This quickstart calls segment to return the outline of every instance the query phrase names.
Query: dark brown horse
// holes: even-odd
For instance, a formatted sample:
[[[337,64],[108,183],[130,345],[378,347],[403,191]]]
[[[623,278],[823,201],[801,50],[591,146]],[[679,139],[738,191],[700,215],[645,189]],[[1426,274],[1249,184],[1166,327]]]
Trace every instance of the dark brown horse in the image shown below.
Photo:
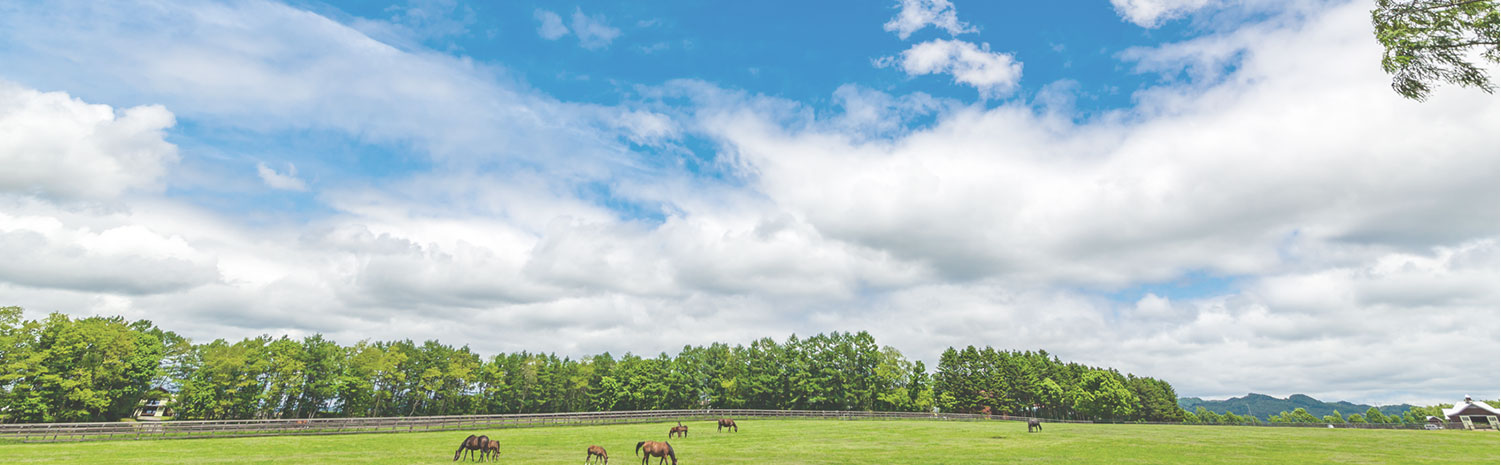
[[[602,462],[602,464],[608,464],[608,456],[606,450],[602,447],[596,445],[592,445],[587,448],[586,463],[584,464],[590,464],[590,461],[597,456]]]
[[[473,452],[480,451],[482,459],[484,454],[484,449],[489,443],[489,438],[486,436],[469,435],[461,444],[454,454],[454,461],[458,461],[462,454],[467,454],[469,458],[473,459]]]
[[[485,441],[481,453],[481,460],[488,454],[491,461],[496,461],[500,452],[500,443],[496,440],[490,439]]]
[[[1033,432],[1034,426],[1039,433],[1043,429],[1039,418],[1029,418],[1027,422],[1028,428],[1029,433]]]
[[[653,456],[660,457],[659,464],[664,463],[669,457],[671,460],[671,464],[676,465],[677,461],[671,445],[666,442],[644,441],[638,443],[636,447],[637,454],[645,453],[642,457],[642,464],[644,465],[648,463],[649,458]]]
[[[675,434],[681,437],[685,437],[688,433],[688,427],[683,425],[679,422],[677,426],[670,428],[669,433],[669,438],[672,438]]]
[[[721,433],[723,429],[728,428],[732,428],[736,432],[738,432],[738,427],[733,419],[718,419],[718,429]]]

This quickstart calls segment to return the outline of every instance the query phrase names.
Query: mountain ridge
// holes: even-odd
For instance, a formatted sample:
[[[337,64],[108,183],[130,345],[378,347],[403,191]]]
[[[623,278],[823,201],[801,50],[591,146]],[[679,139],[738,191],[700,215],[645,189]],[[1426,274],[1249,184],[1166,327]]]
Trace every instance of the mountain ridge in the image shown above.
[[[1301,407],[1314,416],[1321,417],[1331,414],[1337,410],[1344,416],[1352,414],[1365,414],[1373,405],[1358,404],[1345,401],[1325,402],[1304,394],[1293,394],[1286,398],[1277,398],[1267,395],[1249,392],[1245,397],[1235,397],[1223,400],[1206,400],[1196,397],[1179,398],[1178,403],[1181,408],[1191,412],[1202,406],[1207,410],[1221,414],[1228,411],[1243,415],[1250,414],[1264,420],[1269,416],[1278,414],[1284,411],[1291,412]],[[1414,406],[1405,404],[1374,406],[1383,414],[1389,416],[1402,414]]]

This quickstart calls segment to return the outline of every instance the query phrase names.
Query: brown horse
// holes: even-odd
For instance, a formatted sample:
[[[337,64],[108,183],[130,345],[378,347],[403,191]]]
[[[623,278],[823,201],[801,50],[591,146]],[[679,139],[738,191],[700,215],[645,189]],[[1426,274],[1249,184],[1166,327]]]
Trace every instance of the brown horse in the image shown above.
[[[638,442],[636,448],[637,454],[645,453],[642,457],[642,464],[644,465],[648,463],[649,458],[653,456],[660,457],[659,464],[661,464],[670,458],[673,465],[678,464],[673,450],[670,444],[666,442],[646,441]]]
[[[456,451],[454,457],[454,461],[458,461],[461,455],[467,453],[468,457],[472,459],[474,451],[480,451],[483,459],[485,445],[486,447],[489,443],[489,438],[486,436],[469,435],[464,441],[462,441],[460,446]]]
[[[738,427],[733,419],[718,419],[718,431],[722,432],[723,428],[731,428],[738,433]]]
[[[600,458],[603,464],[608,464],[608,456],[606,450],[602,447],[596,445],[592,445],[587,448],[586,463],[584,464],[589,464],[592,459],[596,457]]]
[[[482,459],[488,454],[491,461],[496,461],[500,452],[500,443],[496,440],[491,439],[485,441],[481,453],[481,457]]]
[[[681,437],[685,437],[688,433],[688,427],[683,425],[679,422],[677,426],[670,428],[669,433],[669,438],[672,438],[675,434]]]
[[[1043,429],[1039,418],[1029,418],[1027,422],[1029,434],[1033,432],[1034,426],[1039,433]]]

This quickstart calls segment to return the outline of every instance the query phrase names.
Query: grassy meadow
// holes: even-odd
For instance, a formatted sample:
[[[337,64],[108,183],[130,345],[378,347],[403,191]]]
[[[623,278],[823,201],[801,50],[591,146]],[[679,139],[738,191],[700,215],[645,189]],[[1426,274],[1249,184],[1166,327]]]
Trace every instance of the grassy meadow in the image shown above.
[[[1044,433],[1028,433],[1024,422],[994,422],[780,420],[743,420],[740,433],[715,433],[714,422],[691,422],[688,438],[670,440],[680,464],[1305,464],[1501,464],[1501,436],[1496,432],[1282,428],[1215,426],[1046,424]],[[109,464],[453,464],[454,451],[467,432],[341,435],[32,444],[0,444],[0,463]],[[583,464],[588,445],[599,444],[609,451],[611,464],[640,464],[632,452],[636,441],[665,439],[670,423],[501,429],[481,432],[503,443],[499,464]]]

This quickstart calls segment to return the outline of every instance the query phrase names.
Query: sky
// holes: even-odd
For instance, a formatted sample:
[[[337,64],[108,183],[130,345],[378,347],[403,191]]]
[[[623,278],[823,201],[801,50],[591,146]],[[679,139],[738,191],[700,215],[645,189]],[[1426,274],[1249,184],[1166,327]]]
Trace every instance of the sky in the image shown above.
[[[1369,2],[1230,0],[696,2],[215,1],[0,2],[0,266],[0,305],[21,305],[30,319],[54,312],[146,319],[200,342],[260,335],[325,335],[345,345],[364,339],[435,339],[488,354],[526,350],[568,355],[675,352],[683,346],[859,330],[931,366],[949,346],[1048,351],[1062,359],[1168,380],[1181,396],[1220,398],[1255,393],[1371,403],[1434,403],[1501,396],[1501,252],[1501,112],[1495,95],[1442,85],[1423,103],[1393,93],[1371,30]]]

